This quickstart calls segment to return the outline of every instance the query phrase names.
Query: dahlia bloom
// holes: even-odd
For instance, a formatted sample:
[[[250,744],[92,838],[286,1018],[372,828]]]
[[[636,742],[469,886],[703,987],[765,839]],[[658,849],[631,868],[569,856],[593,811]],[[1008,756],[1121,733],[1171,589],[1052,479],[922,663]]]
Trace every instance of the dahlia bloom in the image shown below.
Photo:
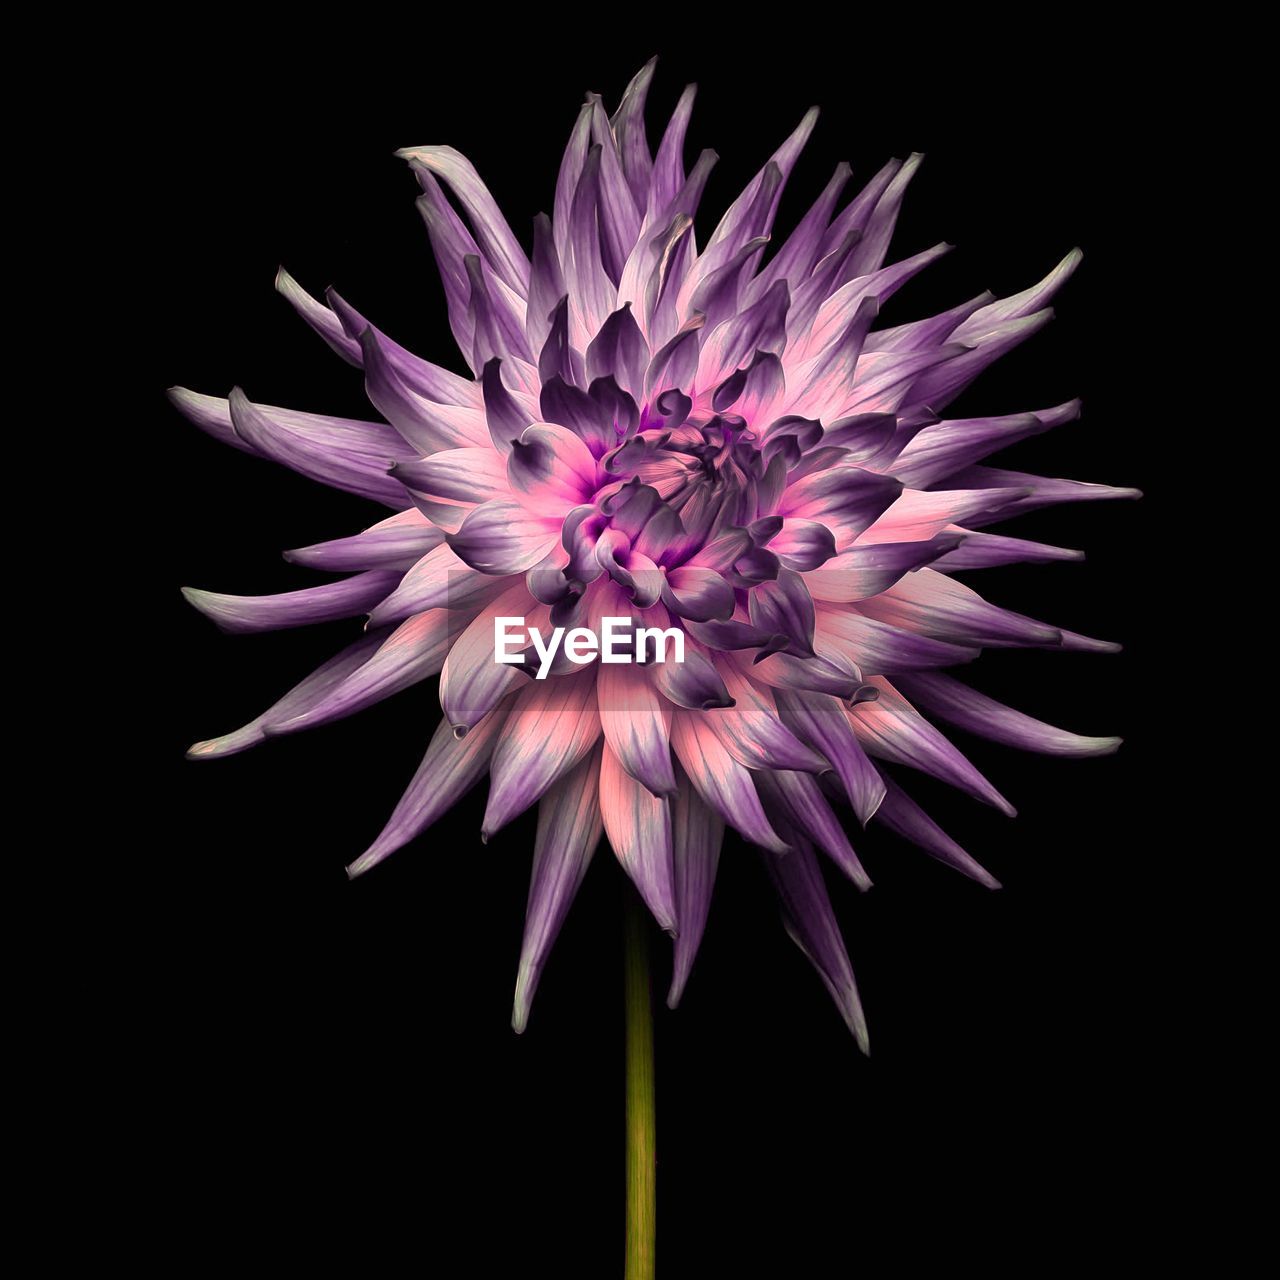
[[[1011,805],[933,723],[939,720],[1016,748],[1067,756],[1107,754],[1120,740],[1066,733],[995,702],[945,672],[992,646],[1112,652],[1116,647],[990,604],[952,573],[1012,563],[1080,559],[1080,553],[986,531],[997,520],[1063,501],[1133,496],[1136,491],[1039,477],[981,465],[997,449],[1076,418],[1078,402],[1012,415],[945,419],[944,410],[985,368],[1049,321],[1048,303],[1081,259],[1073,251],[1038,285],[1005,300],[986,293],[929,319],[877,329],[878,305],[950,247],[944,244],[885,266],[899,206],[921,157],[891,161],[842,207],[851,169],[843,163],[792,232],[777,244],[769,237],[784,187],[817,121],[811,110],[698,246],[693,221],[716,154],[704,151],[687,173],[682,156],[695,90],[686,88],[653,154],[642,119],[653,63],[634,78],[614,116],[591,94],[580,111],[559,169],[552,214],[537,217],[528,254],[469,161],[447,145],[406,148],[467,377],[410,354],[330,289],[322,303],[281,270],[276,287],[336,354],[361,370],[379,421],[347,420],[173,389],[176,407],[219,440],[391,509],[365,531],[285,553],[291,562],[345,577],[266,598],[186,591],[189,602],[228,632],[253,632],[368,615],[358,638],[245,727],[190,748],[202,760],[346,716],[437,674],[443,716],[416,774],[382,832],[348,870],[362,875],[430,826],[487,773],[486,842],[536,803],[539,821],[512,1023],[522,1031],[541,972],[602,833],[659,925],[675,938],[669,1005],[678,1003],[702,937],[726,823],[761,849],[790,933],[813,964],[861,1046],[868,1041],[854,978],[822,877],[823,857],[861,888],[870,885],[839,811],[846,804],[863,827],[874,819],[984,886],[997,882],[925,814],[884,766],[920,770],[1012,815]],[[495,620],[511,616],[545,632],[617,619],[683,633],[685,661],[663,663],[639,643],[629,664],[554,660],[547,677],[494,659]]]

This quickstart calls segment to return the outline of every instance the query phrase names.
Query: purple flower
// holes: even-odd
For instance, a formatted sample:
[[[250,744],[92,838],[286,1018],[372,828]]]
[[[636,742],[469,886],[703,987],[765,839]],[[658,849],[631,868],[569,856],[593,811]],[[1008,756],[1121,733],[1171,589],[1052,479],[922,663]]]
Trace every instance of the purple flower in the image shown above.
[[[819,867],[824,856],[861,888],[870,885],[838,809],[848,804],[862,827],[875,819],[989,888],[997,883],[881,770],[884,763],[918,769],[1012,815],[1012,807],[935,726],[936,719],[1017,748],[1069,756],[1108,754],[1120,740],[1067,733],[999,704],[943,672],[993,646],[1108,651],[1118,648],[989,604],[951,571],[1080,557],[1079,553],[984,531],[999,519],[1062,501],[1137,496],[1134,490],[1036,477],[981,465],[1003,446],[1074,419],[1078,402],[1020,414],[947,420],[943,411],[987,366],[1048,322],[1048,302],[1081,260],[1075,250],[1040,284],[1003,301],[986,293],[937,316],[878,329],[878,305],[950,246],[884,266],[900,204],[921,157],[889,162],[850,202],[840,204],[851,171],[842,164],[793,232],[776,245],[769,238],[782,191],[818,118],[811,110],[697,247],[692,223],[715,155],[705,151],[686,174],[683,147],[694,94],[686,89],[653,154],[642,121],[653,63],[637,74],[612,118],[595,94],[582,107],[560,167],[552,215],[536,218],[528,254],[468,159],[445,145],[402,150],[423,189],[418,202],[441,273],[452,330],[473,376],[462,377],[404,350],[331,290],[321,303],[282,270],[276,287],[335,352],[364,372],[369,399],[384,421],[347,421],[174,389],[173,402],[199,426],[228,443],[384,505],[393,513],[362,532],[286,553],[293,562],[346,577],[280,596],[242,597],[187,590],[188,600],[227,631],[261,631],[368,614],[364,634],[245,727],[191,747],[192,759],[231,755],[264,739],[342,718],[438,673],[443,716],[414,779],[382,832],[348,870],[357,876],[406,845],[488,773],[485,840],[537,803],[539,824],[512,1023],[522,1031],[542,969],[602,833],[676,950],[669,1004],[678,1003],[704,930],[725,824],[762,849],[788,925],[864,1049],[866,1030],[854,979]],[[624,662],[577,661],[562,648],[542,665],[495,661],[495,626],[514,617],[545,635],[580,627],[598,635],[606,618],[681,636],[684,661],[662,661],[639,639]]]

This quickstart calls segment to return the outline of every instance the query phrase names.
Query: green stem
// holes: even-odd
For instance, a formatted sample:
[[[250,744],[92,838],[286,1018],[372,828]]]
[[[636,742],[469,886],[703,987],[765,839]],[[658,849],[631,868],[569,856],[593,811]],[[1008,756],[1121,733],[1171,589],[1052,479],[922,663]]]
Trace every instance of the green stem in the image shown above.
[[[655,1082],[652,1005],[649,960],[648,924],[640,898],[628,885],[625,936],[626,1082],[626,1280],[653,1280],[655,1270],[656,1206],[656,1165]]]

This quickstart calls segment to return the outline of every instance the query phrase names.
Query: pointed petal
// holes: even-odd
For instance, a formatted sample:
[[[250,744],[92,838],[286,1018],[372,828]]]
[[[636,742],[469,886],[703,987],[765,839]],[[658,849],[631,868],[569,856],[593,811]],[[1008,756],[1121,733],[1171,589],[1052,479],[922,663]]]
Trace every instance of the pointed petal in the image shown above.
[[[320,570],[343,572],[377,569],[407,570],[430,551],[442,543],[444,534],[414,508],[389,517],[359,534],[286,551],[283,557],[289,562]]]
[[[1087,757],[1111,754],[1121,745],[1119,737],[1088,737],[1066,731],[1032,718],[966,686],[949,676],[935,672],[918,672],[897,677],[894,682],[905,696],[946,722],[977,735],[1015,748],[1066,757]]]
[[[447,545],[440,545],[416,562],[404,575],[397,587],[370,612],[370,624],[376,626],[390,624],[429,610],[453,611],[457,614],[473,612],[513,586],[510,575],[498,577],[478,572],[461,561]],[[462,619],[455,618],[455,625],[460,628]]]
[[[457,739],[447,721],[441,721],[422,762],[383,830],[370,847],[346,869],[352,879],[366,872],[418,835],[451,808],[483,775],[502,729],[505,712],[503,707],[461,740]]]
[[[596,671],[594,666],[574,675],[535,681],[517,695],[492,763],[490,789],[482,832],[486,840],[539,799],[559,779],[577,767],[601,735],[595,688]]]
[[[517,665],[497,662],[495,650],[495,617],[519,617],[527,620],[528,625],[545,626],[547,607],[534,604],[524,583],[520,581],[493,601],[451,644],[441,672],[440,703],[447,719],[459,737],[470,731],[509,693],[522,687],[528,678]]]
[[[306,710],[291,718],[274,720],[265,730],[271,736],[297,732],[341,719],[378,703],[440,672],[451,640],[450,617],[443,609],[418,615],[401,624],[363,665]]]
[[[401,576],[398,572],[374,570],[320,586],[267,596],[237,596],[210,592],[192,588],[182,588],[182,594],[190,604],[215,622],[223,630],[234,634],[286,629],[352,617],[367,612],[394,588]]]
[[[830,766],[822,757],[796,737],[781,721],[769,689],[756,683],[742,672],[736,661],[722,658],[717,664],[729,693],[735,700],[735,705],[706,713],[707,722],[730,755],[748,769],[793,769],[821,773]]]
[[[669,742],[672,707],[658,693],[645,666],[601,662],[597,678],[597,695],[601,725],[605,739],[621,765],[629,774],[656,795],[672,795],[676,788],[670,755]]]
[[[665,799],[657,797],[627,773],[613,751],[605,744],[603,751],[600,785],[600,804],[604,827],[616,856],[636,886],[660,927],[674,934],[676,923],[670,803]]]
[[[678,791],[672,803],[673,864],[676,904],[676,931],[672,980],[667,999],[668,1008],[677,1007],[687,981],[705,929],[724,831],[724,822],[713,810],[701,802],[685,776],[681,773]]]
[[[937,560],[961,544],[963,534],[941,534],[927,541],[890,542],[855,545],[806,576],[805,581],[813,599],[828,602],[855,602],[879,595],[897,582],[906,574]]]
[[[990,604],[974,590],[926,566],[904,577],[879,595],[858,603],[855,608],[865,616],[910,631],[951,643],[984,647],[1058,647],[1063,637],[1059,629]]]
[[[794,849],[804,846],[810,840],[817,844],[859,889],[865,891],[871,887],[871,882],[855,853],[839,819],[825,798],[817,781],[811,774],[785,770],[759,772],[754,779],[766,808],[777,827]]]
[[[955,665],[973,660],[981,650],[976,647],[968,647],[933,638],[883,622],[854,611],[819,605],[816,611],[815,642],[820,653],[827,647],[857,665],[860,670],[869,674],[889,673]]]
[[[868,754],[895,763],[907,765],[945,782],[1012,817],[1017,815],[1015,809],[976,768],[883,677],[871,677],[870,682],[881,690],[879,699],[856,705],[846,711],[855,732]]]
[[[785,855],[765,855],[765,864],[779,897],[788,934],[813,965],[863,1052],[870,1052],[865,1019],[852,970],[816,856],[810,848],[802,846]]]
[[[877,813],[877,818],[888,828],[947,865],[991,889],[1000,889],[1000,883],[950,837],[892,780],[886,778],[886,796]]]
[[[709,724],[709,717],[718,713],[677,711],[673,717],[672,744],[682,768],[705,803],[752,843],[777,853],[784,853],[789,847],[774,830],[765,814],[749,770],[739,763],[725,750]]]
[[[547,791],[540,804],[524,933],[514,999],[512,1026],[517,1033],[523,1033],[546,959],[573,902],[603,832],[599,803],[599,752],[593,753]]]
[[[779,711],[785,721],[802,740],[812,743],[831,763],[860,822],[865,827],[885,797],[884,781],[861,747],[840,701],[836,697],[799,690],[779,691],[775,695]]]
[[[225,735],[193,744],[187,752],[187,759],[213,759],[238,753],[264,740],[269,726],[301,716],[321,701],[353,672],[363,665],[385,640],[385,632],[367,633],[309,675],[260,715],[241,728]]]

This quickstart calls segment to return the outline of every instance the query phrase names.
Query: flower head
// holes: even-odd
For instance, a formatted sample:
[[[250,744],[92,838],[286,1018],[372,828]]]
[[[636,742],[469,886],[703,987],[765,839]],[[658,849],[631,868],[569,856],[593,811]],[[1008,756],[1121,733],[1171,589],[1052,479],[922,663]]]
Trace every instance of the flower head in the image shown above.
[[[462,377],[404,350],[331,290],[321,303],[281,270],[276,286],[328,345],[364,373],[369,399],[385,421],[352,421],[254,404],[237,388],[226,401],[175,389],[177,407],[221,440],[393,509],[364,532],[285,553],[294,563],[349,576],[282,596],[242,597],[188,590],[189,601],[228,631],[261,631],[368,614],[363,634],[246,727],[190,748],[193,759],[231,755],[265,738],[342,718],[438,673],[443,717],[414,779],[380,835],[348,870],[361,875],[425,830],[487,773],[486,840],[537,803],[539,820],[513,1024],[522,1030],[545,959],[603,833],[657,921],[676,938],[671,1005],[683,990],[705,925],[725,824],[762,849],[791,931],[864,1047],[867,1035],[852,973],[821,875],[822,856],[862,888],[870,885],[837,808],[846,804],[863,826],[875,819],[984,885],[997,883],[908,797],[883,766],[919,769],[1011,814],[1013,808],[933,724],[934,718],[1019,748],[1075,756],[1112,752],[1119,740],[1065,733],[993,701],[943,672],[989,647],[1116,648],[994,606],[950,574],[987,566],[1079,558],[1079,553],[984,531],[998,519],[1066,500],[1132,496],[1134,491],[1026,475],[980,465],[996,449],[1075,418],[1077,402],[1010,416],[946,419],[942,412],[982,370],[1049,320],[1048,301],[1080,261],[1074,251],[1040,284],[1002,301],[987,293],[929,319],[878,329],[878,305],[950,246],[884,265],[901,200],[921,157],[890,162],[847,204],[843,163],[790,236],[769,240],[781,194],[818,117],[811,110],[698,246],[692,225],[715,154],[705,151],[686,174],[683,155],[694,90],[686,89],[653,154],[642,121],[653,63],[637,74],[612,118],[595,94],[582,106],[559,171],[552,215],[537,217],[528,255],[468,159],[446,146],[403,150],[423,190],[418,200],[444,284],[450,324],[472,377]],[[661,662],[637,633],[627,662],[577,661],[557,651],[538,680],[533,666],[495,660],[495,624],[513,617],[545,633],[622,619],[632,627],[681,632],[684,661]]]

